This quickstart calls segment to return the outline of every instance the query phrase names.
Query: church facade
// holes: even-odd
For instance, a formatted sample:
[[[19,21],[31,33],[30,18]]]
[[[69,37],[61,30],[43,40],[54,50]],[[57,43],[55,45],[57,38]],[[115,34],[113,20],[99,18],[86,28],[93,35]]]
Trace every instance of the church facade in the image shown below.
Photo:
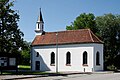
[[[41,11],[40,12],[40,16],[39,14],[38,20],[36,24],[36,30],[35,28],[36,35],[31,45],[31,67],[32,71],[50,71],[54,72],[71,71],[87,72],[102,71],[103,69],[103,42],[89,29],[72,30],[53,32],[45,32],[43,28],[44,28],[44,24]]]

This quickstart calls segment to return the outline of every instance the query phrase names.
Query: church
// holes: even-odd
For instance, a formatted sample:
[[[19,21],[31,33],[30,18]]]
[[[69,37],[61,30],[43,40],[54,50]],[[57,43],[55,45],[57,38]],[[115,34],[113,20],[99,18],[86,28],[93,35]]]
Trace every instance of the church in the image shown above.
[[[91,72],[102,71],[103,69],[103,42],[89,29],[71,30],[64,31],[50,32],[45,32],[44,29],[44,22],[42,16],[41,9],[39,15],[38,20],[36,23],[36,27],[35,32],[36,34],[34,39],[31,45],[31,70],[34,71],[43,71],[60,72],[72,71],[87,72]]]

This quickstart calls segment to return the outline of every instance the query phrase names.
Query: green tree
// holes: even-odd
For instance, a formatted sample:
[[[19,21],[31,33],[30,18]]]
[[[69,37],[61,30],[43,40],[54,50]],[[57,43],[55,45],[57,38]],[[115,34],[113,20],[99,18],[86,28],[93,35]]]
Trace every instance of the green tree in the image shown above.
[[[18,27],[19,15],[15,12],[17,11],[12,10],[11,7],[12,7],[14,2],[10,2],[9,0],[0,0],[0,52],[14,53],[19,52],[20,47],[24,46],[23,45],[23,38],[22,38],[24,35],[20,30]]]
[[[92,14],[91,13],[87,14],[83,13],[84,14],[80,14],[80,16],[78,16],[74,22],[69,26],[66,26],[66,29],[69,30],[74,30],[81,29],[90,28],[104,43],[104,51],[105,67],[109,66],[113,66],[111,67],[116,66],[118,68],[120,68],[119,62],[120,60],[120,15],[106,14],[102,16],[99,16],[95,18],[96,17]]]
[[[90,13],[89,14],[83,13],[79,15],[74,21],[75,22],[71,22],[73,23],[69,26],[66,26],[66,29],[68,30],[72,30],[83,29],[87,28],[91,29],[95,34],[97,31],[97,30],[95,22],[95,18],[94,14]]]
[[[31,42],[24,41],[24,47],[21,49],[20,54],[21,52],[20,56],[19,60],[20,58],[19,63],[20,64],[29,65],[30,63],[30,48]]]
[[[119,54],[118,54],[120,51],[120,15],[106,14],[105,15],[97,17],[96,18],[96,26],[98,29],[98,33],[101,38],[104,42],[104,50],[105,60],[105,64],[106,66],[110,66],[115,65],[113,66],[118,66],[116,62],[116,58],[117,59],[117,62],[120,61],[120,59],[118,60],[117,56],[118,58]]]

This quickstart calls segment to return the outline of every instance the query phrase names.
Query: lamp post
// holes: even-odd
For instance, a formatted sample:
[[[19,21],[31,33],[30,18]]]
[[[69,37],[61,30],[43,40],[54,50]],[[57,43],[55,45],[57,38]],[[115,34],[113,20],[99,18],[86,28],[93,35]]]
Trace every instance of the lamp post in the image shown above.
[[[58,31],[56,34],[56,73],[58,73]]]

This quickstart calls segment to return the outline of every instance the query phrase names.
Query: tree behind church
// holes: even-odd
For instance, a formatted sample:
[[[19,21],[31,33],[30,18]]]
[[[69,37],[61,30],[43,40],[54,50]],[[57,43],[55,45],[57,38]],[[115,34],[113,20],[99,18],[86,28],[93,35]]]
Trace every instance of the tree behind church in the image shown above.
[[[22,50],[20,50],[21,55],[20,53],[21,58],[20,56],[19,60],[19,64],[22,65],[30,65],[30,48],[31,42],[24,41],[24,46]]]
[[[101,38],[102,41],[104,41],[104,47],[105,63],[106,67],[109,66],[109,68],[113,68],[114,69],[113,67],[120,68],[120,57],[119,59],[120,55],[120,15],[114,15],[110,13],[111,14],[104,14],[106,15],[96,17],[96,25],[98,29],[98,33]]]
[[[104,43],[104,53],[105,61],[104,59],[105,63],[105,67],[106,69],[109,65],[109,69],[113,69],[111,68],[114,67],[120,68],[120,61],[119,63],[120,59],[120,15],[106,14],[102,16],[95,17],[94,15],[90,13],[91,14],[86,14],[84,13],[82,14],[76,18],[76,20],[71,24],[73,25],[67,26],[66,27],[67,30],[72,30],[83,29],[88,28],[92,30]]]
[[[97,30],[95,22],[95,18],[94,14],[90,13],[86,14],[87,13],[83,13],[79,15],[74,21],[75,22],[71,22],[73,23],[69,26],[66,26],[66,29],[69,30],[74,30],[81,29],[85,29],[89,28],[90,29],[95,33],[97,32]]]
[[[3,53],[1,52],[12,53],[18,53],[20,48],[23,46],[23,38],[22,38],[24,35],[20,30],[18,27],[18,23],[17,23],[19,20],[19,15],[15,12],[17,11],[12,10],[11,7],[13,6],[13,2],[11,2],[8,0],[0,0],[0,52]]]

